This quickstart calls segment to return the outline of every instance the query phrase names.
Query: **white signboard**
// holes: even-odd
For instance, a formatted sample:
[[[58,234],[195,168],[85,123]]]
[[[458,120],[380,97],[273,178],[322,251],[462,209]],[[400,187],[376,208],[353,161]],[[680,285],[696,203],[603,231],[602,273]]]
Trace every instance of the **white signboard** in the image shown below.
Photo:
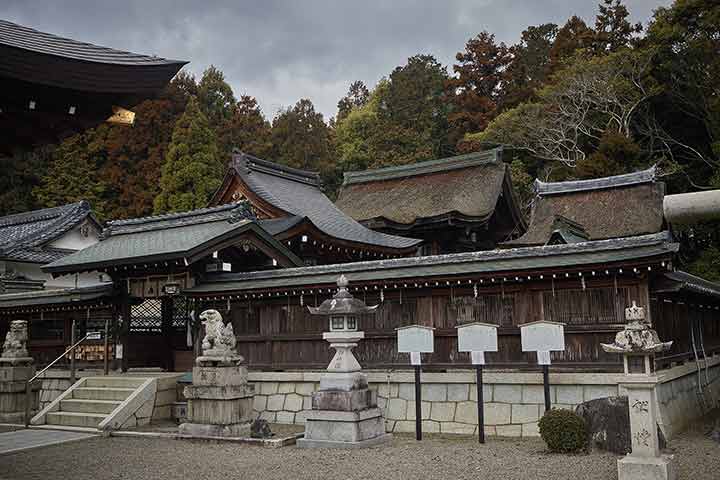
[[[522,352],[537,351],[561,351],[565,350],[564,335],[564,323],[544,321],[539,321],[520,325]]]
[[[477,322],[456,326],[458,335],[458,351],[463,352],[483,352],[488,351],[495,352],[498,350],[497,339],[497,325],[483,323]]]
[[[420,353],[432,353],[434,350],[434,341],[433,328],[419,325],[403,327],[397,329],[398,345],[398,352],[403,353],[419,352]]]
[[[87,332],[86,337],[87,340],[101,340],[102,338],[102,332],[98,331],[90,331],[92,332]]]
[[[538,321],[520,325],[521,335],[521,344],[523,352],[529,352],[533,351],[537,352],[538,363],[542,365],[550,365],[550,351],[565,351],[564,334],[564,323],[545,321]]]

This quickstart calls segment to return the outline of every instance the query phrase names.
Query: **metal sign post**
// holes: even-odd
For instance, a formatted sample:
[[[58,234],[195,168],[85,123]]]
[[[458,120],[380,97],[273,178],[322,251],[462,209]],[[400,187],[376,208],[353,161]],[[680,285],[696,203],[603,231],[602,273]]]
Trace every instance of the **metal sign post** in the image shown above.
[[[485,362],[484,353],[486,351],[496,352],[498,350],[497,343],[497,325],[478,322],[473,322],[456,327],[458,334],[458,351],[463,352],[470,352],[472,364],[475,366],[476,374],[477,401],[478,419],[478,439],[479,443],[485,443],[484,424],[483,370]]]
[[[549,377],[550,351],[565,351],[564,334],[564,323],[545,321],[537,321],[520,325],[522,350],[524,352],[536,351],[538,364],[542,366],[544,391],[545,411],[549,411],[551,407]]]
[[[422,440],[421,377],[421,353],[432,353],[434,350],[434,337],[433,332],[434,328],[420,325],[411,325],[413,326],[402,327],[397,329],[398,344],[398,353],[410,353],[411,363],[415,370],[415,396],[416,418],[416,440]]]

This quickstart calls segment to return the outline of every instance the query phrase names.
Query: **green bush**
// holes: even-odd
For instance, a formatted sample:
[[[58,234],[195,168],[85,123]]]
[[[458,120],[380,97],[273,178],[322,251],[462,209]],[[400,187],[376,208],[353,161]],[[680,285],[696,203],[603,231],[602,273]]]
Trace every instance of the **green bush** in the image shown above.
[[[586,449],[588,434],[588,429],[584,419],[572,411],[563,409],[553,409],[545,413],[539,422],[539,431],[542,438],[546,443],[550,451],[554,452],[571,453],[577,452]]]

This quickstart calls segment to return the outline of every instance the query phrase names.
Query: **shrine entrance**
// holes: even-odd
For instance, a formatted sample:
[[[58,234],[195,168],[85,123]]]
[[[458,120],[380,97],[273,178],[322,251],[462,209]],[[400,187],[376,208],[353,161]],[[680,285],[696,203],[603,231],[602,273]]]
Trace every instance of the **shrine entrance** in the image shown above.
[[[183,371],[191,368],[193,356],[193,339],[191,333],[192,326],[191,322],[192,300],[185,296],[179,295],[153,298],[136,298],[130,307],[130,318],[127,347],[127,364],[129,368],[138,368],[159,367],[166,371]]]

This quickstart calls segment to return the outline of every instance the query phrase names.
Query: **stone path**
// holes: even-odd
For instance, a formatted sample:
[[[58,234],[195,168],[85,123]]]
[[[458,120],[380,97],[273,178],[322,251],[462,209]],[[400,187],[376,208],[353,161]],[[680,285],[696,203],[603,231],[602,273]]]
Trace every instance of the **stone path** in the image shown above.
[[[27,450],[35,448],[92,438],[98,436],[93,434],[78,432],[51,430],[42,430],[24,429],[10,432],[0,433],[0,455]]]

